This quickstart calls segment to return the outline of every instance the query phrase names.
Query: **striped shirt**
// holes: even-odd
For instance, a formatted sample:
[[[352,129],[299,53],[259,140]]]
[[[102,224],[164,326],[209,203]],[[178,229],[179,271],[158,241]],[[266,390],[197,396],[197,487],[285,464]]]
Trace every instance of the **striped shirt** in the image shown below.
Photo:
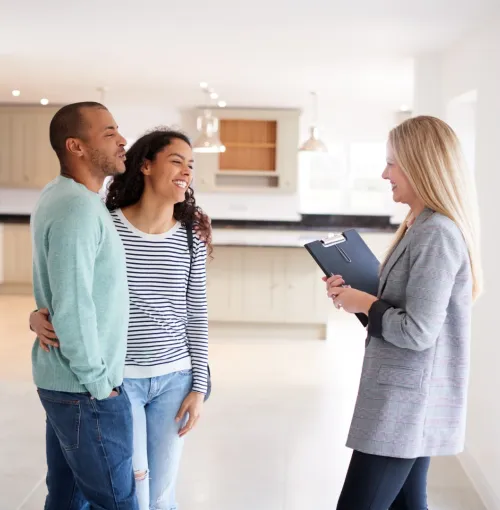
[[[193,258],[191,264],[185,227],[178,222],[168,232],[160,234],[147,234],[134,227],[119,209],[110,213],[125,248],[128,284],[130,297],[130,311],[125,368],[125,378],[146,378],[155,377],[182,370],[193,369],[193,390],[204,394],[207,390],[208,336],[208,321],[206,291],[206,246],[197,236],[193,234]],[[189,277],[190,262],[192,271]]]

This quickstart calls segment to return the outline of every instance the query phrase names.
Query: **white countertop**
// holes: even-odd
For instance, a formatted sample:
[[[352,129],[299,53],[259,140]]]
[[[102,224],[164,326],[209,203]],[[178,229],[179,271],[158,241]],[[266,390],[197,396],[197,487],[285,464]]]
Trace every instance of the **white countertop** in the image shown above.
[[[265,247],[302,247],[307,243],[320,239],[327,236],[329,232],[325,231],[313,231],[309,230],[299,231],[295,230],[251,229],[245,229],[213,228],[212,241],[214,246],[242,246]],[[361,232],[362,237],[369,236],[393,236],[393,232],[375,231],[371,231]]]
[[[299,231],[252,229],[221,229],[214,228],[212,235],[213,245],[238,246],[252,246],[275,247],[303,247],[306,243],[326,236],[328,232]]]

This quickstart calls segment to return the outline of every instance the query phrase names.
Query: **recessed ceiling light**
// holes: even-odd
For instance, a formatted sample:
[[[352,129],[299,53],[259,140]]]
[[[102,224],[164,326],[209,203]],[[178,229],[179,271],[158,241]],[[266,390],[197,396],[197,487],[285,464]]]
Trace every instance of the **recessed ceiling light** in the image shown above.
[[[407,112],[409,111],[409,107],[405,104],[404,104],[400,106],[400,111],[403,112]]]
[[[218,106],[221,108],[223,108],[227,106],[227,105],[226,101],[222,101],[222,100],[218,102]]]
[[[12,91],[12,95],[16,97],[19,97],[21,93],[20,90],[16,90],[18,89]]]
[[[208,87],[208,83],[203,81],[204,82],[200,82],[200,86],[202,89],[206,89]]]
[[[49,100],[46,98],[42,98],[40,101],[41,104],[44,105],[44,106],[49,104]]]
[[[211,99],[217,99],[219,97],[217,93],[215,92],[211,92],[210,95]]]

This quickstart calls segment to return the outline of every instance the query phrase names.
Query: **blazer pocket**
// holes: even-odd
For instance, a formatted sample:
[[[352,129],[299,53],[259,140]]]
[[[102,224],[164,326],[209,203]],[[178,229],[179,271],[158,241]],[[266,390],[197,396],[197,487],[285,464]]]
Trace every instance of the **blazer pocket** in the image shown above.
[[[404,367],[386,365],[382,365],[379,370],[377,378],[377,382],[380,384],[400,387],[417,390],[421,389],[423,376],[423,371],[421,370]]]

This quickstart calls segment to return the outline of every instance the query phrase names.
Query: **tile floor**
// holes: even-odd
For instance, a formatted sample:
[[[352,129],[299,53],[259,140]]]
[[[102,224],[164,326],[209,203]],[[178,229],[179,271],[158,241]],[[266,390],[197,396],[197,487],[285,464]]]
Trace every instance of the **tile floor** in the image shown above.
[[[187,440],[178,488],[180,510],[334,510],[350,454],[344,444],[356,393],[363,348],[363,332],[356,321],[335,315],[335,326],[328,341],[272,340],[263,338],[211,340],[211,363],[214,380],[213,395],[197,428]],[[31,383],[30,353],[32,336],[26,326],[27,316],[33,305],[31,298],[0,296],[0,459],[0,510],[42,510],[44,498],[44,424],[42,411]],[[429,481],[431,510],[485,510],[455,457],[433,460]]]

